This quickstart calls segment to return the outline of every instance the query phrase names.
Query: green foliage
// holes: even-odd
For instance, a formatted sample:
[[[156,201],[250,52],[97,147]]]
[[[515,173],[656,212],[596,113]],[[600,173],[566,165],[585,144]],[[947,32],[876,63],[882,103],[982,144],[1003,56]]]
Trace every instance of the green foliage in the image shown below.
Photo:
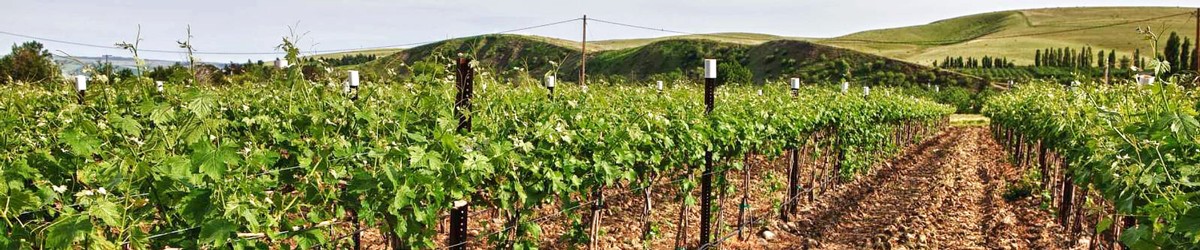
[[[1123,84],[1113,85],[1088,84],[1069,88],[1053,84],[1035,83],[1019,85],[1018,89],[990,98],[982,111],[995,125],[1016,130],[1034,140],[1039,140],[1063,157],[1067,167],[1065,171],[1082,187],[1092,189],[1114,204],[1120,214],[1136,217],[1139,224],[1120,235],[1122,242],[1134,248],[1182,249],[1195,247],[1200,241],[1200,228],[1196,228],[1197,195],[1200,185],[1195,180],[1200,179],[1200,153],[1200,125],[1194,93],[1183,91],[1171,82],[1150,85]]]
[[[753,79],[753,74],[750,69],[735,61],[720,61],[718,64],[718,82],[725,84],[751,84]]]
[[[0,58],[0,83],[25,82],[51,82],[57,78],[59,72],[52,60],[52,56],[48,50],[44,49],[42,44],[35,41],[31,41],[18,45],[14,44],[10,53]]]
[[[314,246],[345,248],[346,241],[332,243],[326,234],[344,235],[348,210],[354,210],[362,222],[415,248],[435,248],[439,219],[457,199],[478,206],[494,206],[517,222],[519,230],[479,243],[500,248],[508,238],[520,244],[536,245],[544,236],[533,212],[548,204],[578,205],[597,187],[635,188],[653,182],[652,176],[681,176],[703,163],[704,151],[711,150],[719,163],[753,151],[775,157],[804,142],[805,135],[820,130],[834,131],[841,142],[834,148],[845,152],[841,171],[846,177],[863,171],[894,147],[885,136],[898,122],[930,124],[954,109],[880,88],[867,97],[839,94],[821,87],[805,87],[795,100],[783,83],[769,84],[763,97],[754,94],[760,87],[722,86],[717,107],[705,116],[701,86],[678,82],[661,95],[649,87],[595,85],[586,93],[571,85],[560,85],[552,102],[539,85],[512,86],[492,77],[478,76],[473,104],[473,131],[458,133],[453,110],[454,90],[451,78],[417,77],[408,82],[387,81],[362,86],[359,100],[351,102],[337,83],[303,82],[294,86],[285,79],[264,83],[235,83],[225,86],[197,85],[172,87],[162,94],[145,91],[124,81],[90,86],[87,104],[76,104],[71,86],[0,86],[0,129],[7,135],[0,138],[0,176],[4,176],[0,199],[6,201],[2,237],[16,237],[18,248],[48,248],[78,246],[101,249],[125,245],[138,249],[168,246],[192,249],[234,247],[283,248]],[[684,191],[698,186],[695,176],[671,185]],[[578,226],[581,210],[570,210],[565,217]],[[265,237],[245,237],[249,233],[262,233]]]

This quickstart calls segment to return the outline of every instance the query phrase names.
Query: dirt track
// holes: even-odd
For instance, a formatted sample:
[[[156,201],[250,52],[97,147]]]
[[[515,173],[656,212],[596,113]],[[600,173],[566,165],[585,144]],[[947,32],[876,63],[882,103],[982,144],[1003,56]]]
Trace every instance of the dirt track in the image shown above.
[[[803,208],[799,216],[800,222],[790,225],[783,225],[787,231],[803,238],[802,242],[781,242],[776,246],[785,248],[856,249],[866,248],[971,249],[1032,249],[1067,248],[1061,229],[1051,221],[1053,217],[1047,212],[1037,209],[1036,200],[1031,198],[1009,202],[1002,198],[1005,187],[1020,178],[1021,173],[1003,161],[1004,157],[999,145],[989,137],[986,130],[980,127],[950,128],[923,143],[910,148],[897,159],[877,166],[874,172],[861,177],[825,195]]]

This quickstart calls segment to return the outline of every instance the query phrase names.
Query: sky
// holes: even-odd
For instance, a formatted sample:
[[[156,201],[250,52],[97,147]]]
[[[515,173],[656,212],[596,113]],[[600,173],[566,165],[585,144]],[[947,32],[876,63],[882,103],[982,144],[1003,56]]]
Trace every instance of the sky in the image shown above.
[[[1198,6],[1196,0],[1073,0],[1059,1],[1037,0],[811,0],[740,0],[736,1],[686,0],[655,1],[641,0],[544,0],[522,1],[498,0],[428,0],[406,1],[362,0],[302,0],[280,1],[229,0],[186,1],[78,0],[0,0],[0,44],[10,45],[34,39],[11,35],[4,32],[34,37],[105,46],[124,41],[133,42],[141,26],[141,49],[179,51],[176,41],[184,39],[189,24],[192,32],[192,44],[199,52],[279,53],[275,48],[289,32],[289,25],[304,34],[299,43],[302,51],[335,50],[427,42],[496,32],[578,18],[585,14],[590,18],[691,33],[746,32],[803,37],[833,37],[866,30],[917,25],[953,17],[993,11],[1036,8],[1098,6]],[[593,21],[588,26],[588,40],[655,37],[677,34],[617,26]],[[131,56],[128,52],[117,49],[90,47],[42,41],[54,54],[66,53],[75,56]],[[579,40],[581,35],[580,22],[570,22],[515,33]],[[221,62],[275,59],[279,54],[252,55],[198,55],[202,61]],[[141,52],[143,59],[186,60],[186,55],[178,53]],[[2,48],[0,54],[9,54],[9,48]]]

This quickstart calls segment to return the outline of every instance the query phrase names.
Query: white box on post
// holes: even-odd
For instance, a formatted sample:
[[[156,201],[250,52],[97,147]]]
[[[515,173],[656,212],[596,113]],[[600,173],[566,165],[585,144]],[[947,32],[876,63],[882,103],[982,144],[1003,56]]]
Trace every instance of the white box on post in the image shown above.
[[[704,59],[704,78],[709,79],[713,79],[717,78],[717,60],[715,59]]]
[[[79,75],[75,76],[75,78],[76,82],[75,87],[77,91],[85,91],[87,88],[87,77],[83,75]]]

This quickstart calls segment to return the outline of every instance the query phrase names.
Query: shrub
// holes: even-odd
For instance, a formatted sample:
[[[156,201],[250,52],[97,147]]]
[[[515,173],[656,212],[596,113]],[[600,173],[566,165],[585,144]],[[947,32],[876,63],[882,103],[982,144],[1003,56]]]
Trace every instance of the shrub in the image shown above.
[[[43,45],[35,41],[30,41],[20,45],[13,45],[12,50],[10,54],[0,58],[0,83],[9,83],[17,81],[26,82],[38,82],[52,79],[59,74],[58,70],[52,60],[52,56],[49,51],[43,48]]]

